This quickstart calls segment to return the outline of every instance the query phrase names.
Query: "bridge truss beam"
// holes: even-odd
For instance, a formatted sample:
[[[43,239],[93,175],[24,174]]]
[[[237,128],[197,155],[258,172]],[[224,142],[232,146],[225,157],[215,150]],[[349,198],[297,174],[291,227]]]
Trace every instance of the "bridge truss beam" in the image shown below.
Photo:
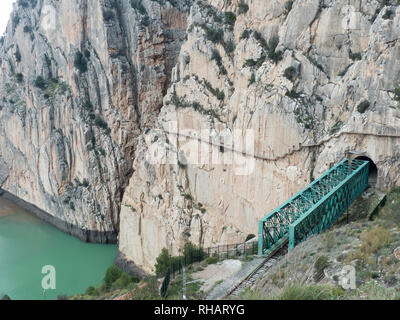
[[[369,162],[357,160],[350,161],[346,159],[329,170],[316,180],[259,221],[259,233],[258,254],[263,255],[268,254],[284,242],[289,241],[289,250],[293,249],[295,245],[307,239],[310,235],[322,232],[331,226],[344,212],[368,185]]]

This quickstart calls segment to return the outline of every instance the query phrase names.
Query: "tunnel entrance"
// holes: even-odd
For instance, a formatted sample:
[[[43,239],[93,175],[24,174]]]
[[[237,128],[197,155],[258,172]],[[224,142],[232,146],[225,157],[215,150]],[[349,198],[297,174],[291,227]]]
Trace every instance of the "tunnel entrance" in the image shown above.
[[[373,161],[373,160],[368,157],[364,156],[360,156],[356,158],[358,160],[369,161],[369,177],[368,181],[370,186],[373,187],[377,184],[378,176],[378,169],[376,165]]]

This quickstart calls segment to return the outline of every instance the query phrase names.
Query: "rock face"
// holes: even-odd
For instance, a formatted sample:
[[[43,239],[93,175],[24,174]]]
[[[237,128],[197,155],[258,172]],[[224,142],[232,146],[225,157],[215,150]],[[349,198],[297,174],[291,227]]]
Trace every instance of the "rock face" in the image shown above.
[[[133,171],[132,167],[138,135],[153,123],[161,106],[181,44],[185,37],[186,20],[191,0],[177,2],[173,4],[164,1],[108,0],[20,0],[15,5],[5,36],[1,38],[0,51],[0,187],[23,200],[36,206],[54,218],[54,223],[65,222],[64,230],[88,241],[116,242],[119,228],[119,211],[124,190]]]
[[[187,36],[172,74],[172,83],[164,99],[164,104],[153,128],[139,137],[133,164],[135,170],[125,191],[122,203],[119,243],[121,253],[148,272],[152,272],[161,249],[166,246],[173,255],[179,254],[187,240],[205,247],[245,241],[247,234],[258,234],[258,219],[345,157],[347,150],[361,150],[375,163],[378,169],[378,186],[388,188],[400,182],[400,111],[398,107],[400,78],[400,8],[394,0],[385,4],[373,0],[339,1],[304,0],[300,1],[228,0],[211,0],[194,2],[188,21]]]
[[[65,223],[65,230],[86,240],[106,242],[115,241],[119,231],[120,265],[138,267],[153,273],[156,258],[165,246],[174,255],[179,254],[187,241],[207,247],[244,241],[248,234],[257,234],[258,220],[271,210],[343,158],[348,150],[360,150],[375,163],[378,169],[378,186],[388,188],[400,182],[400,88],[400,8],[396,1],[356,0],[207,0],[128,0],[19,0],[0,46],[0,187]]]

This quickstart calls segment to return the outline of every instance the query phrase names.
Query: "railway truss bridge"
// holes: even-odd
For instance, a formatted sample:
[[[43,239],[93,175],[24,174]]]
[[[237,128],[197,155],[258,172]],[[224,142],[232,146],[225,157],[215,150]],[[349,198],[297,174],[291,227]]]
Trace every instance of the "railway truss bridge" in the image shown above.
[[[371,162],[356,159],[356,160],[345,159],[341,162],[326,172],[320,177],[277,208],[264,217],[259,221],[258,248],[258,255],[263,256],[270,256],[280,248],[287,243],[289,251],[312,235],[323,232],[329,228],[346,210],[353,202],[368,186],[369,168]]]

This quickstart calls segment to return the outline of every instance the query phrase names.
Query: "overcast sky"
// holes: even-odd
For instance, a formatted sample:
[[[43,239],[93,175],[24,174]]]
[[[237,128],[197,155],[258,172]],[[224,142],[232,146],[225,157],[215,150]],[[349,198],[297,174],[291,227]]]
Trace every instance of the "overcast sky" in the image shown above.
[[[4,32],[6,28],[12,9],[12,3],[16,1],[14,0],[0,0],[0,34],[1,36]]]

